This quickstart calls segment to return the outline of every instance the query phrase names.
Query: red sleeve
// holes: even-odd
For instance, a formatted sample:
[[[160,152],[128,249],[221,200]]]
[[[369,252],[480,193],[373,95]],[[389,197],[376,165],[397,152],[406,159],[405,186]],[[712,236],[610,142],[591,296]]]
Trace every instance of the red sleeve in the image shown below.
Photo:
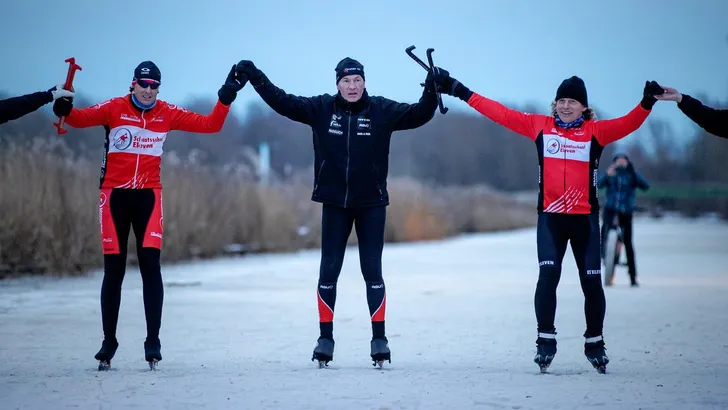
[[[113,100],[108,100],[90,107],[82,109],[73,108],[70,114],[64,118],[64,122],[70,126],[76,128],[85,128],[94,126],[107,125],[109,122],[109,112]]]
[[[169,105],[173,115],[172,120],[171,129],[176,130],[199,133],[215,133],[221,130],[231,107],[223,104],[218,100],[212,111],[209,115],[204,115],[192,112],[180,107]]]
[[[621,117],[607,120],[601,120],[595,121],[595,137],[602,146],[609,144],[625,137],[635,131],[644,123],[650,112],[639,104],[627,114]]]
[[[537,138],[541,130],[538,125],[540,121],[545,116],[536,114],[523,113],[516,110],[510,109],[499,102],[486,98],[474,92],[467,103],[476,110],[496,123],[514,132],[527,137],[533,140]]]

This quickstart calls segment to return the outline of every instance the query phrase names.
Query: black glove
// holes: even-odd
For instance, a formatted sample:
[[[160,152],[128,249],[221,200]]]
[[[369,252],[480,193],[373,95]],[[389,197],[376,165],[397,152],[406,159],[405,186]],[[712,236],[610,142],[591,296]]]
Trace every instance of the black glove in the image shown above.
[[[425,83],[425,87],[431,89],[436,86],[436,91],[440,93],[450,95],[459,98],[464,101],[467,102],[473,93],[465,86],[453,77],[451,77],[448,71],[438,67],[435,67],[435,73],[429,72]]]
[[[646,81],[643,93],[643,98],[641,101],[641,106],[647,110],[651,110],[657,100],[654,96],[663,94],[666,91],[655,81]]]
[[[222,105],[230,105],[236,98],[238,92],[244,87],[248,80],[247,76],[237,73],[235,64],[233,65],[224,83],[218,92],[218,96]]]
[[[62,97],[57,99],[56,99],[53,105],[53,110],[54,114],[58,117],[65,117],[71,114],[73,107],[73,98],[67,97]]]
[[[426,90],[433,92],[438,92],[442,93],[443,85],[449,78],[449,72],[446,70],[439,67],[434,67],[435,72],[428,71],[424,85]]]
[[[247,75],[246,76],[254,86],[260,84],[264,76],[263,72],[257,68],[253,62],[249,60],[241,60],[236,66],[236,73]]]

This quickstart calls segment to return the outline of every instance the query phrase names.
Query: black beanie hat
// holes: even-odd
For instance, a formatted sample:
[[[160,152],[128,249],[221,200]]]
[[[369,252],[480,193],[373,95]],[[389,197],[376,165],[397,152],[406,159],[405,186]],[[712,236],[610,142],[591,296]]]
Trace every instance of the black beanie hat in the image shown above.
[[[361,63],[354,59],[347,57],[340,61],[337,65],[335,69],[336,73],[336,84],[344,77],[350,75],[360,75],[364,80],[364,67]]]
[[[620,153],[622,152],[615,154],[613,157],[613,162],[616,162],[617,159],[622,158],[623,158],[629,162],[630,160],[627,154],[625,153]]]
[[[572,76],[561,83],[557,90],[555,101],[556,101],[562,98],[570,98],[580,102],[583,106],[588,107],[588,102],[587,93],[584,82],[582,79],[576,76]]]
[[[159,69],[153,62],[149,61],[143,61],[138,65],[134,71],[134,80],[147,79],[154,80],[161,83],[161,73]]]

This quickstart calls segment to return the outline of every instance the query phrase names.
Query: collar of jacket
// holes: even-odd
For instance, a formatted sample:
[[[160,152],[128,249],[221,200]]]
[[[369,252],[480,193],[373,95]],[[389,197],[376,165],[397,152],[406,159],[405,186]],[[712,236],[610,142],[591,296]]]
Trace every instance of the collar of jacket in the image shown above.
[[[360,112],[368,105],[370,98],[365,88],[361,98],[357,101],[352,103],[347,101],[337,91],[336,99],[336,103],[337,107],[353,113],[357,113]]]

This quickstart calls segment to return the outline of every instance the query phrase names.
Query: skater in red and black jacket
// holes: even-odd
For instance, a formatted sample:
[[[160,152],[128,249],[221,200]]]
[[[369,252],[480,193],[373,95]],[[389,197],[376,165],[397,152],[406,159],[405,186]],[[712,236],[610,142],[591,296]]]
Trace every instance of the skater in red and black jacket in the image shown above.
[[[386,208],[389,203],[389,194],[387,189],[388,157],[392,132],[417,128],[424,125],[433,118],[438,101],[434,88],[435,74],[428,74],[419,103],[410,104],[397,102],[380,96],[370,96],[366,90],[364,68],[356,59],[344,58],[335,67],[337,93],[306,97],[288,94],[273,84],[264,73],[248,60],[241,61],[237,68],[247,76],[261,98],[278,113],[290,119],[310,126],[312,130],[315,164],[312,200],[323,204],[322,223],[322,250],[317,292],[320,334],[312,358],[322,366],[332,360],[334,351],[333,321],[338,281],[351,228],[356,228],[361,269],[366,285],[366,293],[372,328],[371,359],[380,364],[391,356],[385,332],[386,297],[382,269]]]
[[[157,99],[161,84],[161,71],[152,61],[145,61],[136,66],[129,93],[82,109],[74,109],[72,100],[64,98],[57,100],[53,108],[57,117],[65,116],[65,124],[75,128],[102,126],[105,131],[105,147],[100,180],[99,218],[104,259],[104,274],[100,296],[104,341],[95,358],[100,361],[99,370],[108,368],[118,346],[116,334],[121,297],[122,282],[125,274],[128,237],[132,227],[135,233],[139,266],[143,284],[143,294],[147,331],[147,336],[144,343],[145,357],[152,368],[162,357],[159,336],[163,302],[163,286],[160,266],[163,232],[162,184],[160,177],[161,158],[168,133],[174,130],[209,134],[219,132],[223,126],[232,102],[248,80],[236,73],[234,65],[218,93],[218,100],[209,115],[202,115]]]
[[[679,109],[694,122],[706,131],[716,136],[728,139],[728,109],[716,109],[705,105],[696,98],[689,95],[680,93],[678,90],[670,87],[664,87],[665,93],[657,97],[657,99],[676,102]]]
[[[597,370],[604,371],[609,360],[605,352],[603,333],[603,325],[605,314],[605,299],[601,277],[599,206],[597,195],[597,173],[600,157],[605,146],[629,135],[643,124],[656,101],[655,95],[664,91],[656,82],[646,82],[640,102],[625,116],[607,120],[597,120],[587,98],[587,91],[583,80],[576,75],[564,80],[558,87],[551,108],[551,115],[526,114],[509,108],[470,90],[465,85],[448,75],[440,91],[459,98],[492,121],[532,140],[538,153],[539,171],[537,242],[539,274],[534,300],[538,329],[536,362],[543,371],[549,366],[556,352],[556,332],[555,328],[556,292],[562,269],[562,261],[569,243],[575,258],[585,299],[585,355]]]
[[[72,98],[75,96],[74,91],[65,90],[62,84],[45,91],[40,91],[16,97],[0,100],[0,125],[22,117],[37,110],[44,105],[63,97]]]

